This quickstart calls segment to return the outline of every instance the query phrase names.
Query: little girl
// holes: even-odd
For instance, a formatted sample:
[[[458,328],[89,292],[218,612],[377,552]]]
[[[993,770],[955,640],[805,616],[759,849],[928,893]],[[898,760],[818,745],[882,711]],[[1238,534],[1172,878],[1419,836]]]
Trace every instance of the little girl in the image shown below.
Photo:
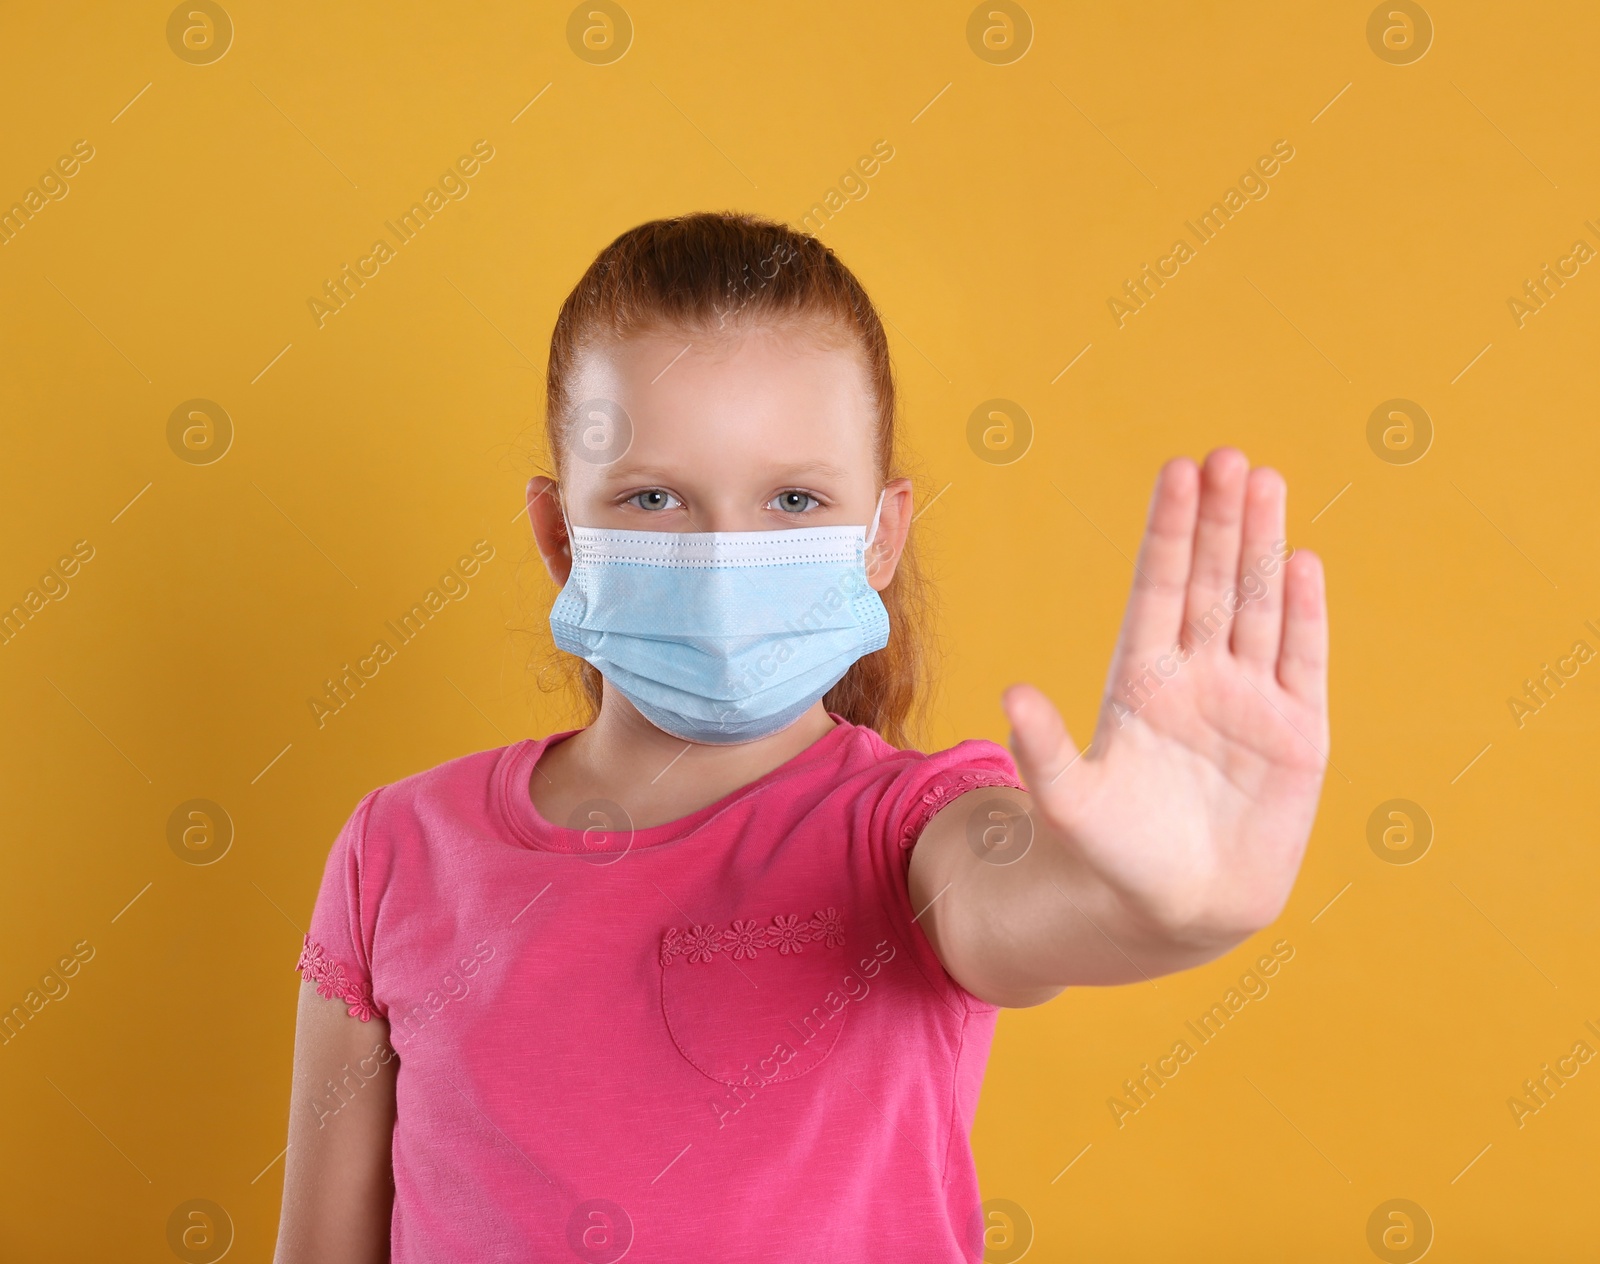
[[[1213,959],[1273,921],[1286,901],[1310,832],[1327,751],[1325,614],[1320,563],[1305,551],[1284,560],[1284,480],[1230,448],[1162,468],[1094,743],[1080,755],[1050,701],[1026,684],[1003,695],[1013,752],[976,738],[930,755],[909,748],[908,723],[927,690],[911,484],[897,472],[895,387],[882,323],[855,276],[818,240],[753,215],[696,214],[637,226],[600,252],[562,307],[550,345],[546,428],[555,477],[529,483],[532,534],[559,592],[550,616],[557,646],[579,664],[590,724],[448,761],[365,794],[334,841],[304,943],[279,1261],[846,1261],[979,1261],[998,1223],[981,1202],[969,1137],[998,1007],[1039,1005],[1069,986],[1134,982]]]

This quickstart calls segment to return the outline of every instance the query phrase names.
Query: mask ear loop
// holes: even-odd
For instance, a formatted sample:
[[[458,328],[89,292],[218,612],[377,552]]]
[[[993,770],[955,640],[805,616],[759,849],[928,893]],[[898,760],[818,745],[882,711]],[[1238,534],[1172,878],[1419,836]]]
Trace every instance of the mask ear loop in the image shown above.
[[[880,493],[870,527],[865,540],[865,545],[870,546],[875,538],[879,524],[886,488],[884,488]]]
[[[871,523],[864,542],[864,560],[868,557],[878,530],[886,487],[880,493]],[[870,579],[873,568],[870,562],[866,567],[867,573]]]
[[[559,483],[557,489],[558,505],[561,511],[566,538],[566,542],[562,546],[562,551],[564,555],[571,557],[572,528],[565,508],[564,497]]]

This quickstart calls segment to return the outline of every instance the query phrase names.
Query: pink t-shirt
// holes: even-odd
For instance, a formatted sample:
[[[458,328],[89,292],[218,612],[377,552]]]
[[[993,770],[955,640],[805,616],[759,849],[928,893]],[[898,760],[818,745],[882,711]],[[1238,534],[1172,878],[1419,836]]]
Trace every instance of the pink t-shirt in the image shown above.
[[[457,758],[367,793],[331,847],[299,969],[358,1018],[385,1017],[393,1053],[380,1045],[313,1106],[325,1127],[386,1059],[399,1055],[391,1249],[395,1263],[495,1260],[672,1261],[966,1261],[981,1258],[978,1185],[968,1138],[998,1010],[951,980],[912,916],[906,878],[912,845],[933,814],[968,789],[1020,785],[1009,753],[992,742],[971,739],[932,756],[893,748],[871,730],[842,721],[801,754],[725,798],[674,822],[628,832],[612,804],[583,805],[589,831],[548,823],[535,810],[528,785],[541,752],[571,731]]]

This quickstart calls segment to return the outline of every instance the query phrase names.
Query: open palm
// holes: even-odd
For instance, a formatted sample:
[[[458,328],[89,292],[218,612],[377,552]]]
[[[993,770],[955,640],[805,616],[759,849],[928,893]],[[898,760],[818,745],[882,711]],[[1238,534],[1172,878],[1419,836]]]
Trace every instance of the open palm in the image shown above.
[[[1327,759],[1327,621],[1320,561],[1302,550],[1289,555],[1284,542],[1285,484],[1271,468],[1250,469],[1242,452],[1225,448],[1212,451],[1201,470],[1185,458],[1167,463],[1157,481],[1130,597],[1093,740],[1080,754],[1052,703],[1032,685],[1013,686],[1005,696],[1016,758],[1039,814],[1074,856],[1153,923],[1198,942],[1227,937],[1273,920],[1286,900],[1308,840]]]

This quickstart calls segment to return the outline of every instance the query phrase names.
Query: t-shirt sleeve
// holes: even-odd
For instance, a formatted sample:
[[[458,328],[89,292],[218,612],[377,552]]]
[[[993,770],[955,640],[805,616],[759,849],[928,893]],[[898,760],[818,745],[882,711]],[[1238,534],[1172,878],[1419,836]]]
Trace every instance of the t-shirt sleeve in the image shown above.
[[[937,813],[966,793],[991,787],[1025,788],[1007,749],[987,739],[968,739],[946,750],[909,760],[896,774],[879,803],[878,822],[880,854],[885,855],[891,887],[889,904],[909,939],[912,953],[926,977],[951,1001],[967,1009],[991,1009],[996,1008],[967,991],[947,973],[917,920],[921,910],[911,909],[908,880],[911,853],[923,830]]]
[[[338,833],[327,857],[310,924],[296,968],[304,980],[315,984],[320,995],[345,1002],[349,1014],[364,1022],[384,1010],[373,1001],[371,957],[375,909],[363,886],[366,826],[378,789],[366,794]]]
[[[1024,789],[1009,751],[987,739],[968,739],[955,746],[909,763],[896,779],[887,799],[886,825],[890,842],[906,852],[907,865],[910,851],[933,816],[958,797],[974,789],[1000,786]]]

